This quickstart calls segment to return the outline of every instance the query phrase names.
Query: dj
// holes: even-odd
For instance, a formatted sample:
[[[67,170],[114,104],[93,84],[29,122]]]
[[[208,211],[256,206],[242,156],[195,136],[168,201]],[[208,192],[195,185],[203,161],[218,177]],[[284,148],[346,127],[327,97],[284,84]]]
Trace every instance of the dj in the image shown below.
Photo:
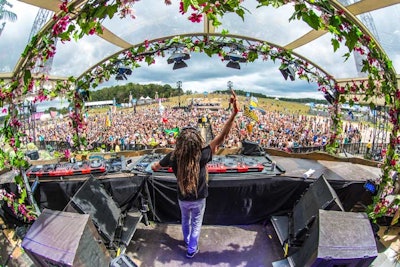
[[[221,131],[209,144],[205,146],[204,141],[198,130],[192,127],[186,127],[182,129],[177,139],[175,149],[158,162],[154,163],[151,167],[153,171],[157,171],[162,167],[172,167],[174,173],[177,179],[178,189],[178,200],[181,212],[181,218],[183,237],[187,249],[186,258],[193,258],[199,251],[198,244],[208,193],[208,176],[206,164],[212,160],[212,156],[228,135],[233,125],[235,117],[239,110],[239,104],[235,93],[232,89],[232,93],[230,101],[233,105],[232,113],[226,122]]]

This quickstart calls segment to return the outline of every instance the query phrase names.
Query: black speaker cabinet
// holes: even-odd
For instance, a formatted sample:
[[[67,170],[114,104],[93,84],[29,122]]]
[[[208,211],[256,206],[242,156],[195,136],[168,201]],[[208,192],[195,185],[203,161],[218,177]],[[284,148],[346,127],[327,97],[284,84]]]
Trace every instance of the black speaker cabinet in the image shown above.
[[[96,229],[91,220],[89,215],[45,209],[32,225],[24,238],[22,242],[22,246],[27,254],[32,260],[36,266],[51,267],[57,266],[61,267],[74,266],[91,266],[108,267],[110,263],[111,258],[105,246],[97,241],[100,237]]]
[[[317,221],[312,226],[308,237],[298,251],[288,258],[291,267],[368,267],[378,255],[374,234],[369,219],[365,213],[346,212],[329,210],[319,210]]]
[[[291,238],[294,240],[298,239],[302,239],[307,230],[312,224],[318,214],[319,209],[330,210],[335,210],[344,211],[342,204],[335,191],[323,175],[321,175],[316,181],[312,183],[294,207],[292,214],[292,219]]]
[[[30,150],[32,151],[27,151],[25,154],[29,159],[34,160],[38,160],[39,158],[39,154],[37,150]]]
[[[106,191],[101,184],[95,177],[91,176],[85,182],[78,190],[64,209],[65,211],[76,212],[90,215],[101,236],[102,236],[106,244],[114,241],[115,233],[118,226],[121,213],[120,209],[110,195]]]
[[[281,244],[288,243],[292,247],[300,246],[307,236],[310,229],[318,215],[319,209],[330,210],[335,210],[344,211],[340,200],[335,191],[322,174],[316,181],[311,184],[295,205],[289,216],[272,216],[271,221],[275,229]]]
[[[265,155],[265,154],[264,150],[260,147],[258,143],[246,140],[243,140],[242,143],[242,147],[241,154],[245,155],[254,156],[261,156]]]

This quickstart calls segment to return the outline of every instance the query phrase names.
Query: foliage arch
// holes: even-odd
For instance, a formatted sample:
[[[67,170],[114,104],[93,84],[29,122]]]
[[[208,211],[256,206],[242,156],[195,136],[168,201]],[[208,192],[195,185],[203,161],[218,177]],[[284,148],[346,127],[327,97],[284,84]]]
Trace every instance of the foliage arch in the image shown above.
[[[5,141],[12,148],[11,152],[0,150],[0,167],[12,167],[21,171],[28,165],[19,149],[23,135],[20,130],[21,124],[17,120],[18,111],[16,107],[17,100],[34,93],[36,102],[59,95],[66,95],[75,102],[75,111],[71,118],[76,131],[76,144],[84,144],[85,140],[79,136],[86,130],[82,117],[82,91],[89,90],[90,86],[95,87],[98,83],[116,73],[115,62],[121,62],[131,67],[137,67],[137,60],[145,60],[148,64],[152,64],[156,53],[162,53],[175,43],[184,44],[186,48],[203,51],[209,55],[225,53],[216,43],[197,42],[188,36],[168,38],[164,48],[156,42],[152,42],[152,48],[146,41],[139,45],[131,48],[123,53],[108,59],[94,69],[89,70],[78,79],[71,77],[66,80],[57,82],[53,89],[46,89],[47,76],[32,72],[37,61],[47,60],[55,55],[54,37],[60,38],[63,42],[96,33],[102,34],[101,21],[107,17],[112,18],[118,11],[121,16],[129,15],[129,9],[136,1],[105,0],[99,1],[90,0],[86,1],[63,1],[53,19],[30,42],[17,65],[12,82],[0,81],[0,100],[10,103],[9,114],[1,131]],[[268,55],[272,60],[277,59],[281,60],[281,65],[297,62],[305,73],[300,73],[298,77],[317,82],[321,91],[331,91],[336,96],[332,110],[332,117],[336,132],[330,142],[333,153],[338,144],[336,138],[341,132],[341,119],[338,114],[339,104],[349,100],[351,104],[362,100],[373,106],[372,98],[378,96],[384,98],[389,110],[390,120],[392,127],[389,146],[383,164],[379,192],[370,208],[369,216],[374,220],[386,212],[382,203],[387,195],[392,193],[394,186],[391,174],[400,171],[399,156],[395,151],[396,146],[400,144],[399,129],[400,107],[400,93],[397,82],[396,73],[389,59],[365,27],[342,6],[336,0],[305,1],[284,0],[258,0],[259,7],[268,6],[278,7],[291,3],[295,10],[290,20],[301,19],[313,29],[326,31],[332,34],[331,42],[335,52],[343,43],[349,51],[344,55],[347,59],[354,50],[365,56],[363,63],[363,71],[368,73],[368,79],[363,82],[352,81],[344,85],[337,83],[334,78],[323,72],[318,74],[307,67],[307,61],[289,51],[281,50],[276,46],[263,42],[261,46],[255,50],[250,49],[247,55],[249,62],[253,61],[260,55]],[[246,12],[241,0],[216,1],[196,0],[182,0],[180,10],[183,15],[192,9],[189,20],[198,21],[204,14],[216,27],[221,25],[219,19],[227,13],[234,12],[244,19]],[[225,44],[240,43],[244,40],[223,33],[222,37],[230,40]],[[133,61],[124,61],[130,57],[134,57]],[[212,39],[217,36],[209,36],[207,40]],[[170,0],[165,0],[165,4],[170,4]]]

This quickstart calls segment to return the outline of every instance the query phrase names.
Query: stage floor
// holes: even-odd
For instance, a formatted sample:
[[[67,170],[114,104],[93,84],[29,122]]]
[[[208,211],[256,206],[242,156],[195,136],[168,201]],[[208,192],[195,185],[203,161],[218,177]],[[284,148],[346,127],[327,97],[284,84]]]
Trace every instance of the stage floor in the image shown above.
[[[184,266],[198,267],[203,266],[234,266],[238,267],[243,266],[253,267],[264,266],[272,266],[272,262],[283,258],[283,251],[281,247],[272,225],[263,226],[258,224],[237,226],[219,226],[203,225],[199,245],[200,252],[192,259],[188,259],[184,256],[186,252],[183,244],[180,224],[152,224],[148,226],[141,224],[136,231],[133,239],[130,245],[127,249],[126,253],[138,266],[145,267],[159,267],[163,266],[167,267]]]
[[[186,266],[197,267],[214,266],[223,267],[227,266],[265,267],[273,267],[272,262],[283,258],[283,251],[272,225],[268,224],[264,226],[259,224],[234,226],[223,226],[203,225],[199,246],[200,252],[192,259],[186,259],[182,240],[180,224],[166,224],[160,223],[147,226],[141,223],[138,227],[132,240],[125,253],[139,267],[167,267]],[[6,238],[4,231],[0,231],[0,265],[5,262],[9,254],[13,254],[6,266],[11,267],[35,267],[29,257],[21,251],[16,241],[11,242]],[[393,248],[393,242],[385,242],[395,234],[397,240],[400,229],[396,227],[386,235],[379,231],[382,242],[378,241],[377,245],[379,254],[372,266],[387,267],[400,267],[394,260],[396,252]],[[11,238],[13,233],[9,233],[6,237]]]

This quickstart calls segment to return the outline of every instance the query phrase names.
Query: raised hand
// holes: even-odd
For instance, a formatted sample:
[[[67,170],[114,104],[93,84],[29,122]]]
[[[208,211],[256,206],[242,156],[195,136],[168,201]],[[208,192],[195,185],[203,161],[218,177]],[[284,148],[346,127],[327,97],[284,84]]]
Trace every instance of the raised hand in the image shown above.
[[[236,94],[232,88],[231,91],[232,94],[230,98],[230,103],[234,104],[233,105],[233,111],[236,113],[240,112],[239,111],[239,102],[238,102]]]

